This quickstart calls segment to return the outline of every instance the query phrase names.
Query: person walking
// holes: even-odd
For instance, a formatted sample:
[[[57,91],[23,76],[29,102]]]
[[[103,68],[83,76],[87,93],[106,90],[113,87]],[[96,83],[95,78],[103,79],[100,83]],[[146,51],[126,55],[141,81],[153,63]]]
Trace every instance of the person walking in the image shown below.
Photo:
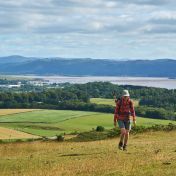
[[[131,116],[133,121],[134,127],[136,126],[136,119],[134,106],[132,100],[130,99],[130,95],[128,91],[129,90],[123,90],[121,98],[117,100],[115,97],[115,100],[116,104],[114,116],[114,123],[115,129],[117,126],[117,122],[120,129],[121,134],[120,135],[120,139],[119,144],[118,146],[120,150],[127,150],[127,145],[129,137],[129,133],[131,129]]]

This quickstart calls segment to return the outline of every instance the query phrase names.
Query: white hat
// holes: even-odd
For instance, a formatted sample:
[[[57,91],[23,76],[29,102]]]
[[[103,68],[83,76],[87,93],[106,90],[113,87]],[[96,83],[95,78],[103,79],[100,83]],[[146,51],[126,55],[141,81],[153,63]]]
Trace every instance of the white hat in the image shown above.
[[[128,91],[129,90],[123,90],[122,96],[128,96],[129,98],[130,95]]]

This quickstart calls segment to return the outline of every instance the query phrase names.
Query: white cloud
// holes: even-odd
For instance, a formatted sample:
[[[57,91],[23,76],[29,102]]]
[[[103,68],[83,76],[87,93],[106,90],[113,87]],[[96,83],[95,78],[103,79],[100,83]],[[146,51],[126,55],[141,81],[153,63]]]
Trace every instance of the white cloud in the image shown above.
[[[143,5],[158,6],[171,4],[175,4],[175,0],[118,0],[122,3],[132,4]],[[113,0],[115,1],[117,0]]]
[[[20,52],[24,55],[29,55],[30,52],[36,55],[41,54],[48,55],[54,53],[51,55],[58,55],[67,56],[72,54],[76,57],[100,57],[104,58],[111,57],[141,57],[142,55],[146,57],[151,56],[145,49],[145,47],[154,50],[153,44],[155,43],[158,48],[166,48],[168,56],[175,56],[176,54],[174,48],[169,46],[169,37],[173,44],[173,42],[176,31],[176,15],[175,8],[176,2],[173,0],[118,0],[91,0],[87,1],[79,0],[17,0],[19,1],[11,0],[0,0],[0,42],[4,45],[0,47],[0,53],[19,54],[15,52]],[[163,44],[167,37],[167,43]],[[160,57],[162,53],[158,53],[158,57]],[[156,52],[153,51],[154,55],[157,56]],[[141,42],[141,38],[145,41],[146,42]],[[168,48],[171,48],[169,55]],[[101,48],[102,52],[98,52]],[[159,42],[161,39],[163,43]]]

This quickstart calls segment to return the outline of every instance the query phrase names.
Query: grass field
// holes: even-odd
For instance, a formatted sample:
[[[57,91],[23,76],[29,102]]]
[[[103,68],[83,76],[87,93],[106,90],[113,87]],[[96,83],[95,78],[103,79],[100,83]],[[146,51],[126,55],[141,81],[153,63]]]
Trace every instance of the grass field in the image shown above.
[[[4,116],[2,115],[16,114],[20,113],[27,112],[35,111],[35,109],[0,109],[0,117]]]
[[[53,142],[41,142],[39,141],[27,143],[13,143],[0,145],[0,175],[3,176],[11,175],[16,176],[51,176],[55,175],[60,176],[78,176],[76,175],[85,176],[142,176],[174,176],[176,173],[176,131],[170,132],[150,132],[142,134],[132,135],[130,139],[127,152],[117,150],[117,141],[120,139],[112,139],[100,141],[88,142],[65,142],[61,143]]]
[[[115,106],[115,104],[114,99],[99,98],[91,98],[90,101],[92,103],[99,104],[110,105]],[[139,101],[137,100],[131,100],[134,102],[134,106],[137,107],[139,105]]]
[[[112,114],[93,112],[77,111],[65,110],[40,110],[36,111],[28,112],[16,114],[3,116],[0,116],[0,126],[17,130],[41,136],[52,136],[63,133],[71,133],[76,131],[78,132],[89,131],[93,129],[91,128],[95,128],[100,125],[101,126],[106,127],[104,128],[109,129],[113,128],[113,114]],[[176,121],[162,120],[151,119],[139,117],[137,117],[137,125],[150,126],[157,124],[161,124],[166,125],[170,123],[176,124]]]
[[[30,138],[32,139],[36,138],[39,138],[39,136],[36,136],[22,132],[6,128],[0,127],[0,139],[11,139],[9,140],[14,139],[24,139],[28,138],[26,139]]]

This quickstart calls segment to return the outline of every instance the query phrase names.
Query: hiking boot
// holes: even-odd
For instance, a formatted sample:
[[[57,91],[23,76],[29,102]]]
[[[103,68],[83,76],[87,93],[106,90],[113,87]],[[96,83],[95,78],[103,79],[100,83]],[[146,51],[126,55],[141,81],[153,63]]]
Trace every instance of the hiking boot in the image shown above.
[[[121,150],[123,150],[123,143],[121,142],[119,142],[118,148]]]
[[[123,146],[123,151],[127,151],[127,145],[125,143]]]

